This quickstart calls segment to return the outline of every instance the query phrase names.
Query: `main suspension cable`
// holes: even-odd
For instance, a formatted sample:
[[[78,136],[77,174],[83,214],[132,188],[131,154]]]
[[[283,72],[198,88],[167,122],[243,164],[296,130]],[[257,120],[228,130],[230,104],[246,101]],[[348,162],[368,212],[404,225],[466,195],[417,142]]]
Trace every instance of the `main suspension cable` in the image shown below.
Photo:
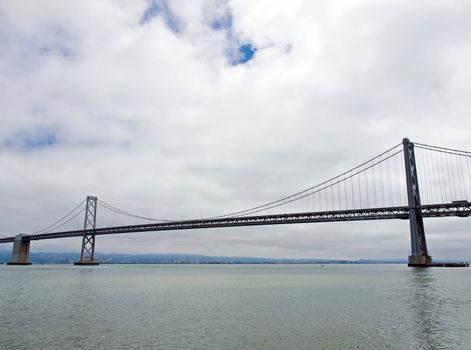
[[[244,210],[212,217],[210,219],[229,217],[250,212],[259,209],[267,207],[273,208],[272,204],[276,204],[291,199],[297,197],[300,195],[322,186],[356,170],[394,150],[398,147],[402,145],[402,142],[392,147],[378,155],[349,170],[342,173],[330,179],[311,187],[296,193],[277,200]],[[288,201],[285,203],[289,203],[293,201]],[[303,198],[303,196],[298,198]]]
[[[62,221],[70,215],[82,205],[87,200],[85,199],[65,215],[63,217],[52,224],[42,229],[35,232],[33,233],[36,234],[42,233],[44,232],[50,228],[54,226]]]
[[[135,218],[140,219],[151,221],[169,222],[173,222],[178,220],[159,219],[142,216],[131,213],[125,211],[115,207],[101,200],[98,200],[99,205],[100,205],[112,211],[120,214],[123,215]]]

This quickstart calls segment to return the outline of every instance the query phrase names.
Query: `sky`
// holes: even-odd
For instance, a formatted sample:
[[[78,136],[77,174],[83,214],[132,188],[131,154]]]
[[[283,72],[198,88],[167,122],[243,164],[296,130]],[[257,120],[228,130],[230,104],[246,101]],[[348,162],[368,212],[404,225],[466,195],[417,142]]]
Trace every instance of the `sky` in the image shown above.
[[[234,211],[268,202],[314,185],[356,165],[408,137],[413,141],[470,150],[471,102],[471,3],[467,1],[388,1],[236,0],[161,0],[45,1],[0,0],[0,237],[38,230],[59,218],[90,194],[122,209],[145,216],[167,218],[198,218]],[[406,258],[410,247],[408,221],[311,224],[142,233],[97,238],[97,251],[132,253],[173,253],[290,258]],[[471,258],[470,219],[427,219],[425,223],[429,247],[434,258]],[[81,238],[32,242],[32,251],[80,251]]]

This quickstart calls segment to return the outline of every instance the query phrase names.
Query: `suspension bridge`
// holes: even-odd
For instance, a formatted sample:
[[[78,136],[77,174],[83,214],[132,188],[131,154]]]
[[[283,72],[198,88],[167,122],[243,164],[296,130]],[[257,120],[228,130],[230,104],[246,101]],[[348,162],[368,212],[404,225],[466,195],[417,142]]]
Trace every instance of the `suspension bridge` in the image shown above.
[[[71,237],[82,237],[81,257],[76,265],[98,265],[95,255],[95,236],[103,235],[158,231],[216,228],[226,227],[370,220],[387,220],[394,219],[409,220],[411,247],[408,265],[418,267],[441,266],[470,266],[465,263],[438,264],[433,262],[427,247],[423,218],[450,217],[467,217],[471,215],[471,171],[471,152],[412,142],[405,137],[402,142],[355,167],[312,187],[280,199],[246,209],[211,217],[188,220],[172,220],[140,216],[118,208],[90,195],[64,216],[47,227],[29,234],[20,234],[0,238],[0,243],[13,243],[10,265],[29,265],[30,241]]]

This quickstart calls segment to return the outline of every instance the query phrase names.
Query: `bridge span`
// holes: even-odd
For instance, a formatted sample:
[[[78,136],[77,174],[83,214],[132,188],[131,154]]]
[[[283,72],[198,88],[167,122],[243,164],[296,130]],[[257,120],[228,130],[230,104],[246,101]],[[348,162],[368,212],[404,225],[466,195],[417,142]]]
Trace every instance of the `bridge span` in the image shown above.
[[[244,210],[209,218],[186,220],[169,220],[155,219],[132,214],[100,201],[96,197],[88,196],[85,202],[85,208],[80,211],[80,205],[60,220],[44,229],[32,234],[19,234],[8,237],[0,238],[0,243],[13,243],[13,250],[10,265],[29,265],[29,249],[31,241],[72,237],[82,237],[81,259],[76,265],[94,265],[98,264],[95,258],[95,237],[101,235],[161,231],[268,225],[346,221],[383,220],[397,219],[410,220],[411,253],[408,265],[424,267],[443,265],[433,263],[427,248],[423,218],[455,217],[467,217],[471,215],[471,202],[463,198],[471,194],[471,152],[421,144],[416,146],[426,154],[421,159],[428,172],[433,171],[433,178],[425,180],[425,190],[428,201],[439,200],[434,203],[422,204],[414,143],[405,138],[402,143],[371,159],[364,163],[313,187],[275,201]],[[107,211],[144,221],[144,223],[120,225],[97,225],[97,211],[99,207]],[[83,227],[77,229],[67,230],[60,229],[85,211]],[[397,155],[403,155],[403,178],[398,177]],[[383,205],[400,203],[405,199],[405,205]],[[449,266],[470,266],[466,264],[453,264]],[[443,157],[453,157],[449,159],[444,161]]]

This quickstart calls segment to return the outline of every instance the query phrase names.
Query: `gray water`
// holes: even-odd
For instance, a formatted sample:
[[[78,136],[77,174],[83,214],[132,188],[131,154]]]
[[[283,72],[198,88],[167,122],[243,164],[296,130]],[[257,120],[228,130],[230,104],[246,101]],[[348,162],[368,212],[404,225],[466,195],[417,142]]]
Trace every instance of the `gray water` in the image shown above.
[[[0,349],[336,349],[471,349],[471,268],[457,269],[443,268],[417,269],[396,265],[118,265],[92,267],[56,266],[33,266],[28,267],[0,266]]]

